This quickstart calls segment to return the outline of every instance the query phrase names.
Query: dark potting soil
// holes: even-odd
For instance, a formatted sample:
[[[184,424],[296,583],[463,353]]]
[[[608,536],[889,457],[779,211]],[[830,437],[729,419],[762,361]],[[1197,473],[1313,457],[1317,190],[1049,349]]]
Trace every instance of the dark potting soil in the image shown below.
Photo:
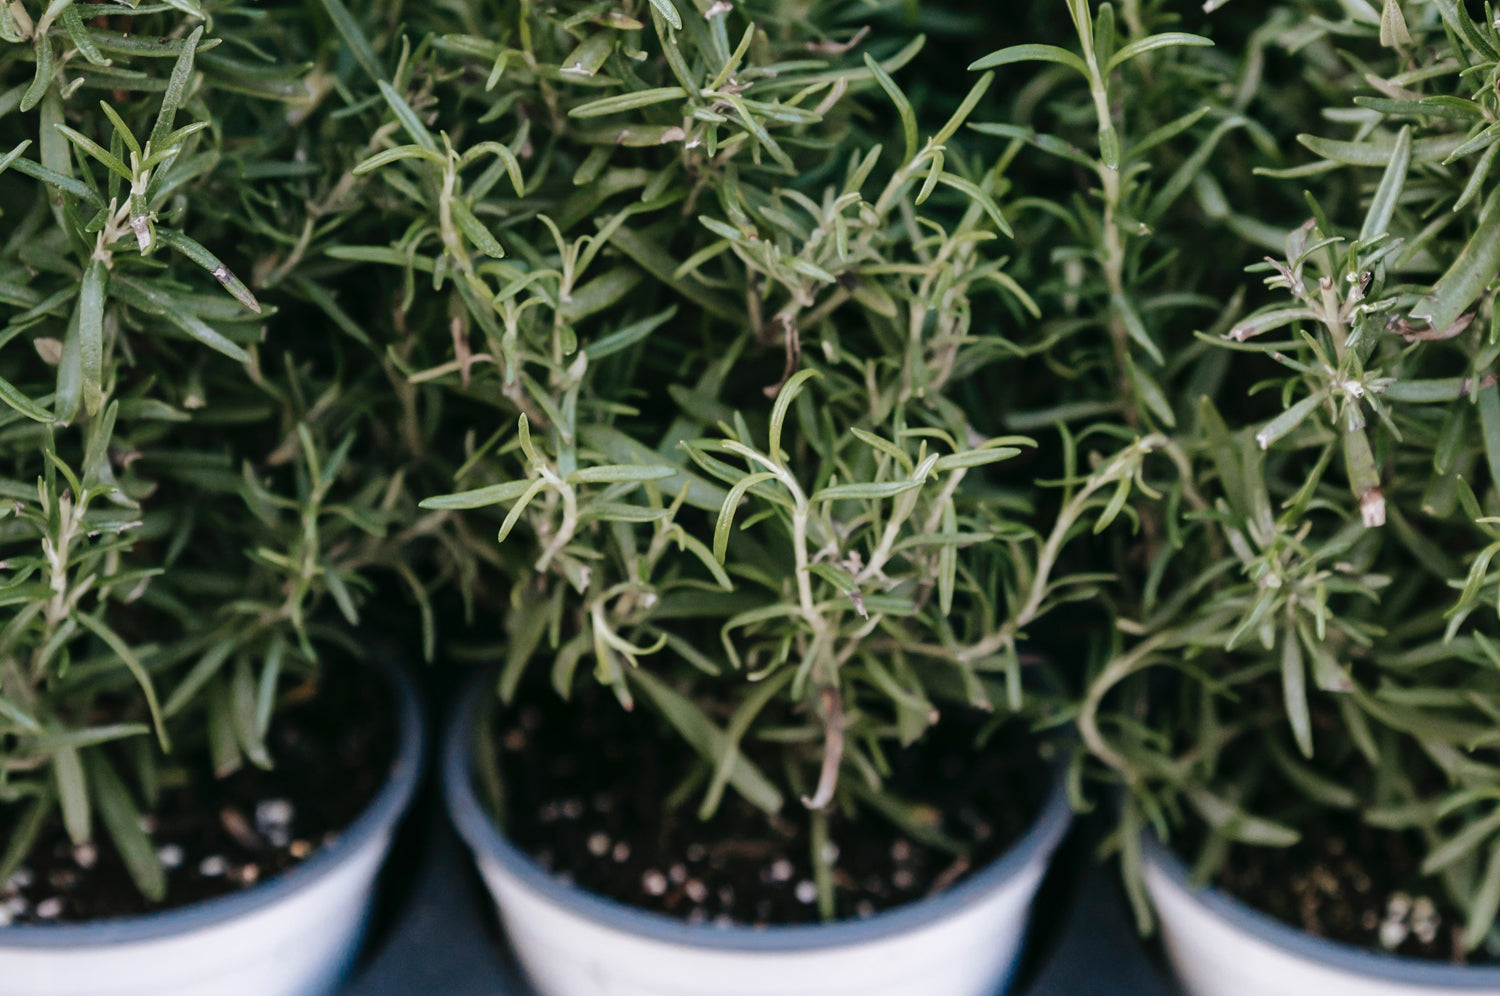
[[[496,717],[494,742],[505,792],[504,828],[511,839],[557,876],[608,897],[695,923],[777,925],[819,921],[810,850],[810,820],[798,801],[789,797],[780,815],[771,818],[728,789],[716,814],[705,823],[696,814],[705,783],[674,810],[664,803],[698,761],[698,755],[642,705],[629,714],[611,697],[587,687],[568,704],[545,692],[526,696]],[[852,818],[834,809],[830,833],[838,918],[864,917],[944,889],[999,855],[1032,824],[1045,793],[1047,773],[1023,738],[997,735],[983,752],[973,749],[974,737],[987,717],[963,716],[954,708],[919,746],[889,755],[893,773],[886,784],[905,800],[924,806],[937,827],[969,849],[967,858],[919,842],[865,806]],[[774,778],[774,756],[761,765]]]
[[[1327,811],[1318,825],[1303,828],[1303,839],[1287,849],[1233,845],[1213,883],[1252,906],[1288,924],[1322,938],[1353,944],[1367,949],[1423,959],[1472,964],[1492,964],[1498,959],[1483,947],[1464,953],[1461,936],[1465,920],[1434,878],[1419,873],[1424,850],[1414,834],[1372,828],[1347,814]]]
[[[395,710],[385,683],[363,668],[330,666],[320,683],[293,689],[270,729],[267,742],[275,767],[264,771],[248,764],[227,778],[216,779],[204,750],[164,771],[159,803],[143,820],[167,872],[167,896],[161,904],[150,903],[136,889],[107,834],[100,830],[93,844],[76,849],[59,822],[46,828],[28,863],[0,887],[0,911],[13,923],[88,921],[148,913],[240,891],[296,865],[334,838],[362,812],[386,781],[394,755]],[[129,766],[116,764],[123,775]]]

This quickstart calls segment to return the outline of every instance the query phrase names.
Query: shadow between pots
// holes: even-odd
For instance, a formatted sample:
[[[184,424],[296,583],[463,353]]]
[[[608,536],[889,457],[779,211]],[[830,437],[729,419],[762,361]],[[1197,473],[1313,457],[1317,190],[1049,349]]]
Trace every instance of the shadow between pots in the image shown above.
[[[1060,933],[1028,987],[1019,990],[1022,996],[1181,996],[1181,991],[1162,967],[1155,940],[1142,941],[1137,935],[1120,888],[1115,866],[1096,861],[1088,848],[1081,848],[1078,886]]]
[[[363,956],[340,996],[411,996],[425,993],[461,996],[530,996],[516,980],[518,974],[502,961],[502,939],[486,893],[469,854],[449,822],[435,768],[431,766],[391,851]],[[441,738],[443,718],[451,714],[451,704],[464,676],[463,670],[417,665],[417,676],[424,687],[434,735]]]
[[[495,932],[486,921],[485,905],[488,901],[467,854],[440,808],[435,809],[422,829],[423,847],[413,886],[384,940],[346,990],[344,996],[407,996],[424,993],[484,996],[529,996],[525,987],[516,982],[515,972],[504,963]]]

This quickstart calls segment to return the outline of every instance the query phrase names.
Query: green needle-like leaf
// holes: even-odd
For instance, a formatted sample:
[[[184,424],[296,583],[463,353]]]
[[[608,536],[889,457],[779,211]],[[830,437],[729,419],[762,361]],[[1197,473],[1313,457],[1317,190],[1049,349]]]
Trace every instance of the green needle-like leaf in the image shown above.
[[[103,357],[103,318],[105,299],[106,271],[102,260],[93,259],[85,271],[80,291],[78,311],[79,352],[81,363],[83,398],[85,409],[91,414],[99,411],[102,403]]]

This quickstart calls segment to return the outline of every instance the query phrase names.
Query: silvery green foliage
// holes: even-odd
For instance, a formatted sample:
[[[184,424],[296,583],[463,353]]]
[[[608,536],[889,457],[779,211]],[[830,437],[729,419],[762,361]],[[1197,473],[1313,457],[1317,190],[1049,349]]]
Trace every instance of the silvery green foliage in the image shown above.
[[[507,414],[482,416],[456,491],[424,501],[424,508],[493,522],[513,578],[500,694],[511,697],[529,667],[549,668],[556,691],[568,695],[585,667],[625,705],[653,709],[701,755],[700,815],[712,815],[729,788],[768,812],[809,812],[815,842],[828,840],[830,815],[867,806],[941,847],[956,847],[917,808],[883,788],[889,750],[919,739],[947,706],[1034,713],[1055,689],[1028,699],[1020,641],[1030,625],[1095,582],[1057,570],[1060,551],[1107,504],[1110,487],[1088,484],[1040,531],[1027,522],[1031,473],[1006,469],[1035,447],[1029,438],[987,430],[995,415],[965,395],[1007,358],[1025,354],[1036,304],[1009,272],[1005,172],[958,140],[992,86],[986,75],[938,113],[916,107],[897,79],[924,44],[878,8],[820,2],[792,16],[779,5],[708,5],[690,16],[663,3],[625,19],[567,5],[532,13],[494,39],[448,33],[432,41],[434,60],[488,74],[485,117],[504,126],[485,142],[408,83],[380,88],[395,132],[353,170],[422,195],[429,213],[412,223],[405,257],[371,245],[334,247],[341,259],[379,259],[426,275],[448,295],[453,342],[431,341],[408,359],[412,379]],[[820,842],[813,853],[824,915],[836,912],[832,869]],[[1145,450],[1128,449],[1113,472],[1128,479]]]
[[[251,3],[38,4],[20,0],[0,16],[0,328],[0,734],[0,820],[7,828],[0,879],[24,862],[39,833],[58,820],[78,844],[107,836],[148,898],[163,899],[166,879],[140,819],[175,766],[270,765],[265,736],[286,687],[315,677],[320,648],[339,638],[332,621],[355,620],[376,571],[427,598],[415,571],[421,546],[451,542],[448,572],[473,564],[457,535],[417,525],[401,462],[425,444],[421,429],[384,427],[392,386],[373,347],[311,267],[298,265],[298,233],[319,214],[308,190],[320,170],[299,153],[315,108],[331,87],[338,45],[324,43],[316,9],[277,24]],[[299,318],[279,325],[283,307]]]
[[[644,698],[704,756],[704,812],[730,787],[770,810],[806,795],[821,838],[828,806],[867,803],[941,845],[925,814],[880,791],[888,746],[920,737],[945,702],[1029,710],[1019,643],[1028,624],[1094,582],[1057,571],[1059,553],[1106,500],[1103,485],[1078,488],[1062,521],[1029,527],[1031,474],[1004,469],[1032,449],[980,405],[955,400],[1004,359],[1023,354],[1035,303],[1010,273],[1004,167],[958,142],[991,83],[913,99],[895,79],[924,50],[901,5],[566,4],[499,17],[488,5],[153,3],[4,7],[4,318],[0,369],[7,514],[0,800],[16,821],[0,870],[13,869],[52,820],[81,842],[107,831],[150,898],[161,898],[164,879],[139,820],[167,770],[206,754],[220,773],[269,762],[264,737],[287,682],[315,676],[318,657],[377,586],[412,607],[431,656],[440,613],[506,621],[506,691],[528,663],[546,662],[564,692],[583,661],[628,704]],[[762,772],[738,745],[782,743],[786,771]],[[824,909],[833,910],[829,868],[821,863]],[[1135,474],[1140,458],[1130,450],[1115,474]],[[976,327],[976,307],[1006,318]]]
[[[1188,336],[1158,351],[1133,334],[1113,369],[1134,392],[1125,414],[1167,435],[1183,459],[1147,473],[1166,501],[1140,497],[1142,582],[1121,599],[1118,631],[1080,706],[1079,727],[1088,748],[1127,788],[1117,844],[1133,882],[1143,827],[1165,836],[1188,821],[1207,831],[1197,870],[1210,875],[1232,843],[1287,847],[1324,808],[1350,810],[1374,826],[1412,831],[1428,848],[1423,868],[1469,918],[1462,940],[1471,948],[1486,940],[1500,900],[1500,843],[1493,801],[1500,777],[1492,752],[1497,705],[1494,528],[1500,448],[1500,396],[1492,369],[1500,347],[1494,288],[1500,265],[1500,199],[1492,176],[1500,31],[1458,3],[1438,0],[1382,5],[1290,5],[1261,12],[1247,51],[1220,53],[1225,93],[1257,80],[1267,51],[1293,60],[1320,91],[1324,120],[1304,122],[1283,163],[1267,157],[1250,189],[1265,192],[1250,201],[1225,197],[1224,166],[1202,161],[1190,183],[1209,230],[1229,230],[1264,257]],[[1111,147],[1104,142],[1097,157],[1106,182]],[[1263,126],[1283,130],[1289,124],[1262,112]],[[1108,311],[1130,331],[1129,308]],[[1253,114],[1254,99],[1235,103],[1236,112]],[[1160,392],[1142,389],[1141,367]]]
[[[1496,28],[1454,0],[1209,5],[1067,0],[994,24],[936,4],[834,1],[403,4],[397,1],[20,3],[0,13],[0,484],[8,501],[0,521],[0,806],[17,820],[0,871],[13,867],[51,819],[81,840],[110,831],[148,895],[161,892],[150,841],[131,830],[165,767],[206,752],[220,771],[261,763],[280,688],[303,677],[378,591],[435,656],[441,619],[450,654],[502,658],[502,695],[538,670],[564,694],[592,679],[675,727],[702,758],[692,799],[708,815],[728,790],[834,833],[833,816],[868,806],[943,847],[923,812],[883,788],[886,754],[964,703],[1079,731],[1092,756],[1128,789],[1118,844],[1131,867],[1140,827],[1207,826],[1206,871],[1231,839],[1273,846],[1296,839],[1283,803],[1308,799],[1416,831],[1479,944],[1500,896],[1492,761],[1500,392],[1494,382]],[[823,911],[836,912],[831,870],[818,860]],[[1039,667],[1027,642],[1058,652],[1058,669]]]

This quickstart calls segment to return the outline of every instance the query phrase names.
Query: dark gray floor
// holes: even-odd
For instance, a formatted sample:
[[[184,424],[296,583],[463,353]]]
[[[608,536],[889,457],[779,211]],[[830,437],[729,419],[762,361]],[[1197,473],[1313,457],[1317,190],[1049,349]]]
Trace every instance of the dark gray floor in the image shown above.
[[[1060,931],[1038,972],[1024,992],[1025,996],[1178,996],[1177,986],[1168,983],[1129,921],[1120,891],[1111,877],[1115,869],[1090,862],[1073,896],[1071,906],[1064,915]]]
[[[377,946],[345,996],[532,996],[510,968],[488,913],[488,903],[466,852],[446,823],[412,831],[396,846],[421,850],[409,883],[398,898],[400,914],[375,940]],[[1019,992],[1025,996],[1173,996],[1175,990],[1166,983],[1128,922],[1109,869],[1087,860],[1076,845],[1061,858],[1083,871],[1079,875],[1057,874],[1050,878],[1038,901],[1035,953]]]
[[[402,898],[400,916],[377,941],[379,947],[349,988],[346,996],[506,996],[523,994],[501,959],[500,948],[485,917],[484,897],[471,861],[453,831],[445,825],[424,833],[423,857],[410,893]]]

